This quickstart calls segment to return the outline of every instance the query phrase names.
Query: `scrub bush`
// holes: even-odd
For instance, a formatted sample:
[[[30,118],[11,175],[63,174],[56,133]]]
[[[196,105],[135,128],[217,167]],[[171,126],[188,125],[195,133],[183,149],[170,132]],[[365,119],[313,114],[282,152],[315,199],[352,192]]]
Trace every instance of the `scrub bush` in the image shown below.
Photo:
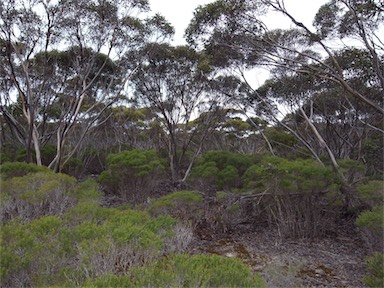
[[[50,172],[50,168],[43,166],[38,166],[34,164],[30,163],[20,162],[7,162],[1,165],[0,166],[0,171],[1,177],[4,181],[5,180],[15,177],[19,177],[24,176],[31,173],[44,172]]]
[[[250,269],[238,259],[228,258],[215,255],[211,256],[203,255],[197,255],[193,256],[184,254],[176,254],[176,255],[159,260],[145,267],[132,269],[127,275],[105,275],[97,278],[86,283],[85,287],[266,287],[265,283],[258,273],[252,273]]]
[[[369,287],[384,287],[384,256],[382,253],[376,252],[371,256],[366,259],[367,266],[367,270],[368,270],[370,274],[363,277],[363,283]]]
[[[336,183],[337,181],[331,168],[323,166],[317,162],[311,159],[303,159],[289,160],[282,158],[269,156],[263,158],[259,164],[252,165],[244,174],[243,178],[245,187],[260,197],[254,197],[252,204],[256,212],[255,216],[258,223],[261,218],[268,219],[268,224],[277,226],[279,233],[283,238],[288,237],[315,237],[323,234],[330,228],[335,216],[337,216],[337,210],[334,205],[340,196]]]
[[[384,181],[380,180],[372,180],[357,186],[357,189],[360,195],[361,200],[367,205],[370,207],[373,207],[377,205],[383,204],[384,198]]]
[[[360,229],[362,233],[363,238],[370,251],[384,251],[383,237],[384,231],[384,205],[380,205],[374,207],[359,214],[356,220],[356,224]]]
[[[153,150],[147,150],[145,151],[137,149],[128,151],[124,151],[116,154],[112,154],[107,157],[108,170],[101,173],[98,180],[103,187],[106,193],[116,195],[121,197],[126,201],[134,203],[144,202],[150,195],[151,190],[156,186],[164,169],[160,159]]]
[[[357,190],[359,193],[360,198],[366,210],[359,214],[356,220],[356,224],[359,228],[362,236],[368,248],[371,252],[380,251],[384,251],[383,237],[384,229],[384,181],[378,180],[373,180],[363,183],[357,186]]]
[[[148,208],[151,214],[156,215],[164,214],[168,214],[182,220],[190,220],[191,217],[198,216],[202,213],[203,205],[203,197],[200,193],[192,191],[177,191],[161,197],[151,202]]]
[[[248,155],[238,154],[225,151],[208,151],[199,158],[194,168],[192,169],[190,179],[199,185],[205,187],[213,186],[219,190],[223,189],[228,190],[242,187],[242,176],[249,166],[253,165],[253,159]]]
[[[17,217],[23,221],[29,221],[42,216],[53,215],[60,215],[64,213],[70,208],[74,206],[83,198],[99,198],[100,194],[96,189],[96,184],[92,181],[87,181],[80,185],[77,185],[75,179],[67,175],[61,174],[55,174],[50,171],[24,175],[24,177],[13,177],[2,182],[0,212],[1,220],[7,222]]]
[[[23,223],[18,217],[1,225],[1,256],[0,260],[2,287],[12,287],[83,286],[84,282],[99,276],[107,274],[126,274],[131,269],[145,265],[158,259],[170,250],[166,245],[174,240],[179,227],[176,220],[165,214],[155,218],[145,212],[126,209],[105,208],[98,205],[88,186],[77,190],[81,196],[78,204],[61,215],[54,215],[44,216]],[[173,249],[176,253],[181,250]]]

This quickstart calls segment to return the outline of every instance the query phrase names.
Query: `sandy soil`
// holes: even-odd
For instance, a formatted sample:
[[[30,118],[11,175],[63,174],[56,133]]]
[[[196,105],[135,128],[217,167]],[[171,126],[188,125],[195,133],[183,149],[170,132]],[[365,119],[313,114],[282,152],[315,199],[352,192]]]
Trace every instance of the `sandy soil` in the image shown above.
[[[284,241],[280,240],[276,232],[267,230],[251,231],[252,229],[241,229],[240,232],[229,234],[218,234],[212,233],[196,237],[192,243],[189,250],[194,254],[217,254],[229,257],[237,257],[252,267],[253,270],[261,273],[269,287],[365,287],[361,281],[362,277],[366,273],[364,261],[367,252],[356,231],[342,231],[339,236],[327,237],[314,240],[307,239],[293,240],[285,239]]]

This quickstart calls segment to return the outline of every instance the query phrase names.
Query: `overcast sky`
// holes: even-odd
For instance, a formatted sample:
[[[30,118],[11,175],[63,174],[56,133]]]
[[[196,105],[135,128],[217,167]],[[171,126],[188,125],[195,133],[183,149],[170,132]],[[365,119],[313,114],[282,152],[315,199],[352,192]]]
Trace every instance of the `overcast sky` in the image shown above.
[[[211,0],[149,0],[153,12],[158,12],[164,16],[175,28],[174,45],[182,45],[186,43],[183,39],[184,32],[193,16],[193,12],[197,6],[206,4],[215,1]],[[311,24],[314,16],[320,6],[328,1],[325,0],[285,0],[286,8],[301,22],[307,25]],[[289,28],[290,22],[275,14],[276,15],[269,15],[265,21],[269,28]]]

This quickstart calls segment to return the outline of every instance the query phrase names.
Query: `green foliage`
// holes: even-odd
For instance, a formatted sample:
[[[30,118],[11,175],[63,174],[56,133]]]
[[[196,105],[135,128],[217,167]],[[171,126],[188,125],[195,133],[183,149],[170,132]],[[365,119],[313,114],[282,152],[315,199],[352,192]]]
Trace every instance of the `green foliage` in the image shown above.
[[[219,187],[231,187],[239,177],[238,171],[234,166],[230,165],[227,165],[223,170],[219,171],[218,176],[217,174],[218,178],[217,183]]]
[[[16,157],[20,149],[17,145],[9,143],[4,143],[4,141],[2,141],[0,149],[0,164],[3,164],[7,162],[12,162],[16,161]]]
[[[329,222],[334,220],[330,215],[337,215],[337,203],[340,198],[339,185],[335,185],[336,178],[331,168],[324,166],[317,162],[311,159],[303,159],[289,160],[282,158],[270,156],[263,158],[259,164],[251,166],[244,174],[243,178],[245,186],[254,193],[263,195],[259,203],[260,207],[267,207],[264,217],[268,219],[270,225],[278,225],[281,237],[317,237],[329,229]],[[332,213],[327,212],[332,208]]]
[[[51,281],[57,277],[60,278],[56,273],[62,264],[62,258],[68,251],[69,246],[65,247],[65,243],[61,238],[64,234],[66,229],[61,224],[61,220],[56,216],[46,216],[27,223],[11,222],[2,226],[2,243],[1,247],[2,251],[2,255],[12,255],[12,257],[1,257],[1,278],[3,283],[17,283],[17,280],[22,285],[35,283],[36,286],[44,286],[52,284]],[[49,267],[49,269],[44,269],[44,267]]]
[[[5,180],[11,178],[24,176],[30,173],[45,172],[51,172],[49,171],[51,170],[44,166],[38,166],[34,164],[30,163],[20,162],[8,162],[1,165],[0,164],[0,168],[1,178]]]
[[[38,172],[21,177],[13,177],[2,182],[2,189],[1,193],[2,199],[0,213],[2,221],[8,221],[18,217],[25,221],[29,221],[45,215],[60,215],[75,205],[84,197],[93,197],[95,200],[101,196],[96,189],[95,183],[89,180],[85,182],[80,186],[76,185],[76,181],[73,177],[63,174],[55,174],[48,170],[48,172]]]
[[[177,191],[161,197],[160,198],[155,200],[151,203],[151,207],[155,209],[166,207],[171,207],[180,203],[181,203],[189,205],[195,205],[202,202],[203,200],[202,194],[192,191]]]
[[[384,206],[380,205],[382,206],[378,206],[374,207],[370,210],[362,212],[357,218],[356,221],[357,226],[361,228],[366,228],[370,230],[374,231],[374,233],[382,236],[384,227]]]
[[[101,191],[100,193],[99,188],[96,182],[91,179],[88,179],[78,185],[76,191],[76,197],[78,201],[89,200],[97,201],[99,200],[101,196]]]
[[[0,269],[2,284],[8,287],[25,286],[81,286],[84,281],[98,275],[118,273],[126,268],[142,265],[159,257],[166,250],[165,243],[175,236],[173,231],[176,221],[168,215],[162,215],[155,218],[143,211],[137,211],[129,209],[116,209],[100,207],[97,201],[100,195],[94,182],[89,179],[78,186],[70,175],[37,173],[21,177],[15,177],[4,182],[6,193],[11,193],[15,199],[24,200],[21,206],[25,210],[28,203],[32,203],[31,216],[26,218],[26,212],[20,208],[14,209],[22,214],[16,214],[7,222],[2,221],[1,230],[1,248]],[[61,210],[54,209],[51,205],[62,205],[67,202]],[[46,209],[44,205],[48,205],[50,209]]]
[[[74,176],[74,177],[78,175],[78,171],[83,167],[83,163],[80,159],[76,157],[71,157],[62,169],[62,172],[70,175]]]
[[[261,192],[267,189],[272,189],[272,191],[295,192],[304,192],[302,193],[321,191],[331,186],[335,179],[332,170],[328,167],[324,167],[319,163],[311,159],[305,159],[289,160],[277,157],[270,156],[264,158],[260,164],[253,165],[245,172],[243,177],[246,187],[254,189]]]
[[[382,253],[376,252],[371,256],[366,259],[367,267],[368,272],[369,271],[370,275],[364,276],[363,279],[363,283],[369,287],[384,287],[384,256]]]
[[[289,157],[287,156],[295,156],[294,152],[286,148],[292,148],[299,143],[296,137],[290,133],[272,127],[268,127],[266,130],[265,135],[272,145],[274,149],[275,153],[277,153],[277,155]]]
[[[154,150],[144,150],[135,149],[130,151],[126,150],[116,154],[112,154],[107,157],[108,169],[101,174],[98,180],[108,193],[121,195],[128,201],[136,202],[145,199],[150,190],[156,183],[156,177],[160,176],[164,168],[159,157],[157,155]]]
[[[384,181],[380,180],[373,180],[366,183],[358,185],[357,189],[360,194],[361,199],[370,206],[372,207],[378,205],[384,201]]]
[[[356,225],[359,227],[366,244],[370,251],[374,252],[377,251],[382,251],[384,247],[383,239],[384,229],[384,205],[378,205],[369,210],[363,211],[365,212],[360,213],[356,220]]]
[[[115,173],[121,172],[121,169],[129,169],[133,174],[133,175],[138,177],[143,176],[147,176],[156,168],[161,167],[161,163],[156,154],[153,150],[144,151],[137,149],[129,151],[124,151],[113,155],[109,155],[107,160],[109,168]],[[121,173],[125,173],[125,171]]]
[[[55,145],[49,144],[42,148],[40,152],[41,154],[41,158],[42,164],[48,166],[54,158],[56,156],[57,148]]]
[[[378,179],[382,179],[382,169],[384,166],[384,160],[381,156],[384,152],[384,140],[381,133],[377,131],[376,133],[372,133],[372,135],[363,142],[363,148],[364,158],[366,159],[367,173],[370,177],[374,177]]]
[[[42,216],[51,215],[61,215],[73,207],[78,203],[84,201],[98,201],[101,196],[96,183],[92,179],[87,180],[80,184],[77,184],[75,178],[64,174],[58,174],[52,173],[49,169],[40,167],[35,165],[22,163],[20,171],[25,172],[25,167],[30,168],[34,171],[42,170],[46,172],[37,172],[20,177],[13,177],[6,180],[2,181],[0,215],[2,222],[7,222],[13,219],[18,218],[25,222],[27,222]],[[15,166],[9,165],[13,168]]]
[[[173,256],[157,261],[145,267],[132,269],[128,275],[119,276],[115,275],[104,275],[86,283],[85,287],[183,287],[266,287],[265,283],[259,274],[253,274],[247,266],[239,260],[217,256],[197,255],[193,256],[182,254],[178,254]]]
[[[340,171],[343,173],[350,183],[361,181],[361,179],[363,179],[366,172],[366,168],[364,164],[362,162],[354,160],[348,159],[341,159],[343,160],[339,160]]]
[[[241,177],[246,170],[253,162],[253,158],[248,155],[238,154],[225,151],[208,151],[198,160],[191,173],[191,179],[196,181],[197,179],[202,180],[207,184],[216,185],[220,189],[226,188],[224,189],[238,188],[242,186]]]
[[[192,191],[177,191],[161,197],[159,199],[153,200],[148,208],[151,214],[155,215],[164,214],[168,214],[183,220],[186,220],[192,216],[196,216],[197,214],[201,213],[202,209],[203,201],[203,197],[200,193]]]

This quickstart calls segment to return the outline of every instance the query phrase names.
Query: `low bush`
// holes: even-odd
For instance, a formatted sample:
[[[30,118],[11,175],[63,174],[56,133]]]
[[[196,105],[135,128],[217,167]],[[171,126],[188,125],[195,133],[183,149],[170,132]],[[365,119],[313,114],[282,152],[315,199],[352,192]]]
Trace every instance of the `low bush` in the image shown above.
[[[357,186],[357,189],[360,195],[361,200],[367,205],[370,207],[373,207],[377,205],[383,204],[384,198],[384,181],[380,180],[374,180],[363,183]]]
[[[263,158],[259,164],[255,164],[248,168],[243,177],[244,185],[255,195],[253,204],[256,217],[261,217],[264,219],[268,219],[269,225],[277,225],[279,233],[282,237],[316,237],[325,233],[330,227],[334,217],[337,216],[337,210],[335,204],[340,197],[340,193],[336,184],[337,181],[331,168],[323,166],[319,163],[311,159],[304,159],[289,160],[277,157],[268,156]]]
[[[252,273],[248,267],[238,259],[228,258],[215,255],[211,256],[203,255],[198,255],[192,256],[184,254],[178,254],[157,261],[145,267],[133,269],[126,275],[104,275],[86,283],[85,287],[266,287],[265,283],[258,273]]]
[[[182,220],[189,220],[194,217],[198,217],[201,213],[203,208],[203,197],[201,193],[192,191],[177,191],[161,197],[151,202],[147,210],[153,215],[168,214]]]
[[[356,220],[356,224],[360,229],[364,240],[367,246],[371,252],[378,251],[384,251],[383,237],[384,231],[384,205],[380,205],[374,207],[359,214]]]
[[[7,162],[1,165],[0,166],[0,171],[1,177],[4,181],[5,180],[15,177],[19,177],[24,176],[31,173],[44,172],[50,172],[50,168],[43,166],[38,166],[34,164],[30,163],[20,162]]]
[[[90,180],[85,182],[78,186],[75,179],[67,175],[61,174],[55,174],[50,171],[30,174],[23,177],[13,177],[2,182],[1,200],[0,209],[0,217],[3,222],[7,222],[17,217],[24,222],[32,220],[42,216],[53,215],[60,215],[64,213],[84,198],[93,198],[98,199],[101,195],[96,188],[96,183]]]
[[[226,151],[208,151],[199,158],[191,172],[190,178],[192,182],[199,183],[195,185],[206,187],[212,186],[219,190],[223,189],[228,190],[242,187],[242,182],[241,177],[248,167],[253,164],[253,158],[247,155],[233,153]]]
[[[126,209],[105,208],[101,207],[92,199],[85,200],[85,196],[88,192],[82,195],[83,200],[60,216],[55,215],[45,216],[26,222],[20,221],[16,218],[3,224],[1,228],[1,256],[0,260],[2,287],[15,287],[78,286],[82,287],[85,281],[107,274],[126,274],[134,267],[139,267],[156,260],[163,255],[170,252],[180,252],[184,246],[177,242],[181,226],[170,216],[164,215],[154,218],[145,212]],[[176,245],[172,247],[166,246],[171,244]]]
[[[369,287],[384,287],[384,254],[377,252],[371,256],[366,259],[368,273],[370,274],[363,277],[363,283]]]
[[[107,157],[108,170],[101,173],[98,180],[103,187],[106,193],[116,195],[121,197],[126,201],[134,203],[142,202],[147,199],[151,191],[157,184],[163,172],[164,168],[160,159],[153,150],[147,150],[145,151],[137,149],[132,150],[127,150],[116,154],[112,154]]]

